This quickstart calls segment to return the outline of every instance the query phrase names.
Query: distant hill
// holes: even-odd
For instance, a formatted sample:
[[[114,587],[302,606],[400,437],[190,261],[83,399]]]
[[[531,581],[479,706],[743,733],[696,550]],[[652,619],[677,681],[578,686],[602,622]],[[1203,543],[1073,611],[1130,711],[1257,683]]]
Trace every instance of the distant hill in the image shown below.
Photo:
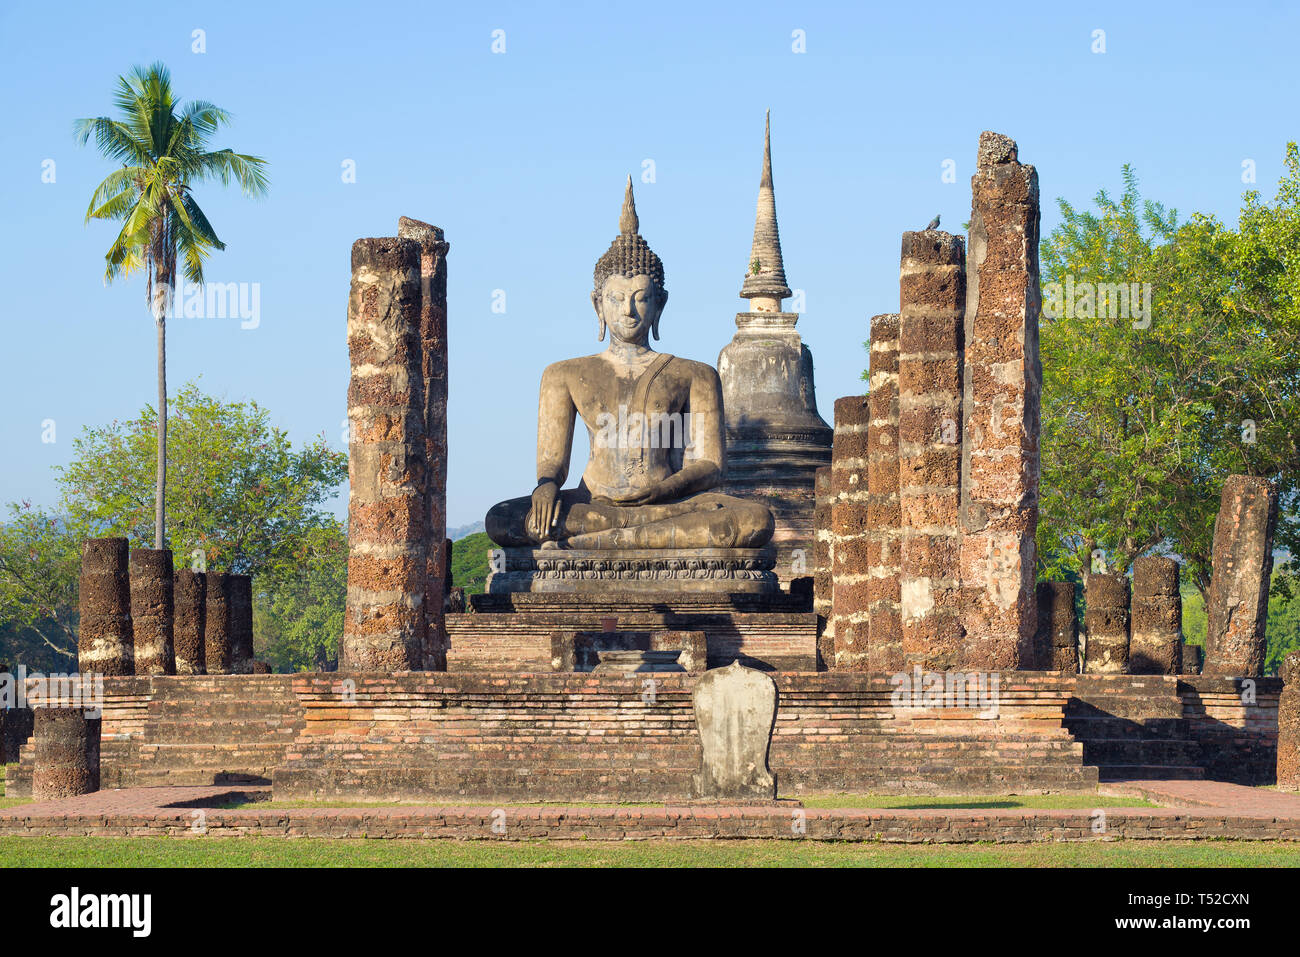
[[[477,522],[455,528],[447,528],[447,538],[450,538],[453,542],[471,535],[485,531],[485,523],[481,520]]]

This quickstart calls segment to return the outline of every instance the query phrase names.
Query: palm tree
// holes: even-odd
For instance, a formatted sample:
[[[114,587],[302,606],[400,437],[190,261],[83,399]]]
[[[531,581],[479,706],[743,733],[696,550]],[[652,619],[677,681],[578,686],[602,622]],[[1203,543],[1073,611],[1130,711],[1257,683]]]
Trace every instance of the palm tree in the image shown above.
[[[174,293],[180,263],[189,282],[203,283],[203,262],[211,250],[225,248],[190,192],[192,185],[214,178],[227,186],[233,177],[247,196],[264,196],[268,188],[264,159],[227,150],[208,151],[208,139],[231,118],[229,113],[205,101],[176,102],[168,69],[160,62],[147,68],[135,67],[128,75],[119,77],[114,100],[122,116],[79,119],[73,129],[82,146],[93,137],[100,152],[123,166],[106,177],[93,192],[85,219],[122,220],[123,226],[106,255],[105,283],[145,269],[147,299],[156,323],[158,393],[155,549],[165,548],[165,513],[167,408],[165,351],[166,315]]]

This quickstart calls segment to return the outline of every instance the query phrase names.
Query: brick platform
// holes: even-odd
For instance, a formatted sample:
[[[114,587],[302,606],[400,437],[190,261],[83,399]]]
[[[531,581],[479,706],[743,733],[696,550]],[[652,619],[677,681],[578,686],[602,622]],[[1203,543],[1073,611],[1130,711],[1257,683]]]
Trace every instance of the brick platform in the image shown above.
[[[635,675],[480,673],[448,673],[128,677],[106,679],[102,758],[102,786],[275,784],[277,797],[350,797],[381,800],[537,801],[679,801],[687,798],[700,753],[689,696],[698,674]],[[973,708],[893,708],[890,677],[879,673],[776,673],[780,701],[769,759],[784,798],[819,792],[966,794],[1088,791],[1100,780],[1165,777],[1270,783],[1276,751],[1278,680],[1257,678],[1248,704],[1240,680],[1181,676],[1078,676],[1052,672],[1004,673],[996,719],[981,718]],[[11,795],[30,795],[33,748],[29,742],[6,774]]]
[[[1126,787],[1160,800],[1175,784],[1183,789],[1173,797],[1205,802],[1196,806],[1148,808],[971,810],[965,809],[809,809],[787,806],[534,807],[444,806],[219,809],[217,805],[250,798],[250,794],[227,787],[163,787],[101,792],[85,796],[0,810],[0,836],[50,837],[55,836],[212,838],[241,837],[503,840],[789,839],[794,840],[877,841],[887,843],[1022,843],[1112,840],[1300,840],[1300,797],[1229,785],[1138,781]]]

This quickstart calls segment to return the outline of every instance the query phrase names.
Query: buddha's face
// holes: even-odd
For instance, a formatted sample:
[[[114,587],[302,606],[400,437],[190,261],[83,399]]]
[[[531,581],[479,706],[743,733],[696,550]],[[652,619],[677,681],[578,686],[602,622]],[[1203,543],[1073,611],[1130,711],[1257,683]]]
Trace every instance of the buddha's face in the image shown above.
[[[657,285],[649,275],[642,274],[630,278],[615,274],[606,279],[599,293],[593,293],[593,303],[603,328],[607,326],[613,338],[621,341],[646,343],[651,331],[658,337],[658,322],[667,298],[667,293]]]

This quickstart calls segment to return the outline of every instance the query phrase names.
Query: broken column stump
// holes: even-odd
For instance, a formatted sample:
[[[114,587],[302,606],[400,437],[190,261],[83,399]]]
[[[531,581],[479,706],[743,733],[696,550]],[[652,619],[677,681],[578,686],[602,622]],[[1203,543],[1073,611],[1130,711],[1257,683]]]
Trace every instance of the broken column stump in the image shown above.
[[[1128,667],[1129,645],[1129,581],[1125,575],[1090,573],[1085,577],[1085,625],[1084,672],[1090,674],[1124,673]]]
[[[775,800],[777,783],[768,766],[768,755],[777,706],[777,689],[772,677],[734,662],[729,666],[708,671],[695,683],[692,698],[702,749],[701,766],[693,781],[693,797],[715,800]]]
[[[82,546],[82,561],[79,588],[80,618],[78,636],[78,669],[83,673],[96,673],[108,676],[133,675],[135,671],[128,552],[128,541],[124,538],[87,539]]]
[[[1076,589],[1073,582],[1052,582],[1037,583],[1037,610],[1039,626],[1035,652],[1035,669],[1060,671],[1071,674],[1078,673],[1078,628],[1076,606]]]
[[[1279,672],[1283,685],[1278,707],[1277,788],[1281,791],[1300,791],[1300,652],[1291,652],[1284,659]]]
[[[868,661],[871,671],[898,672],[904,668],[901,611],[901,509],[899,495],[899,384],[899,314],[882,314],[871,317],[870,342],[868,450],[868,588],[869,610]]]
[[[1214,532],[1212,577],[1207,608],[1207,629],[1204,675],[1220,677],[1257,677],[1263,674],[1266,647],[1265,636],[1273,556],[1273,538],[1278,512],[1277,488],[1267,479],[1234,474],[1226,479]]]
[[[976,172],[973,177],[964,330],[961,543],[965,666],[987,670],[1015,669],[1030,657],[1039,622],[1035,608],[1036,534],[1038,515],[1041,369],[1038,344],[1039,288],[1039,188],[1035,167],[1018,163],[1016,142],[1002,135],[986,131],[980,135]]]
[[[251,674],[254,660],[253,637],[253,611],[251,577],[246,575],[232,574],[230,578],[230,607],[229,611],[230,629],[231,672],[235,674]]]
[[[870,415],[867,396],[848,396],[835,400],[831,472],[832,572],[832,611],[835,670],[864,671],[868,670],[869,610],[868,567],[869,560],[868,513],[867,429]]]
[[[900,606],[904,663],[930,670],[947,670],[963,666],[963,627],[961,611],[959,518],[962,414],[962,357],[963,317],[966,297],[964,240],[939,230],[903,233],[900,263],[899,400],[899,480],[901,555]]]
[[[37,707],[34,711],[34,760],[31,797],[36,801],[54,800],[98,791],[100,781],[100,742],[101,718],[88,718],[84,708]]]
[[[206,578],[204,573],[186,569],[176,571],[174,578],[174,614],[173,637],[176,675],[206,674],[205,630]]]
[[[1149,556],[1136,558],[1133,565],[1129,658],[1129,674],[1179,674],[1182,670],[1182,602],[1179,587],[1179,563],[1168,557]]]
[[[232,576],[226,573],[210,571],[206,573],[204,631],[204,649],[205,673],[209,675],[223,675],[232,673],[233,654],[231,645],[232,611],[231,606]]]
[[[134,649],[135,673],[141,675],[166,675],[175,673],[174,642],[174,580],[172,552],[168,549],[131,549],[129,558],[130,600]]]
[[[350,435],[349,555],[347,600],[339,665],[351,671],[392,673],[422,669],[426,650],[427,616],[424,599],[428,574],[425,411],[421,338],[421,244],[408,238],[357,239],[352,248],[352,278],[348,307],[348,337],[351,373],[348,395]]]

